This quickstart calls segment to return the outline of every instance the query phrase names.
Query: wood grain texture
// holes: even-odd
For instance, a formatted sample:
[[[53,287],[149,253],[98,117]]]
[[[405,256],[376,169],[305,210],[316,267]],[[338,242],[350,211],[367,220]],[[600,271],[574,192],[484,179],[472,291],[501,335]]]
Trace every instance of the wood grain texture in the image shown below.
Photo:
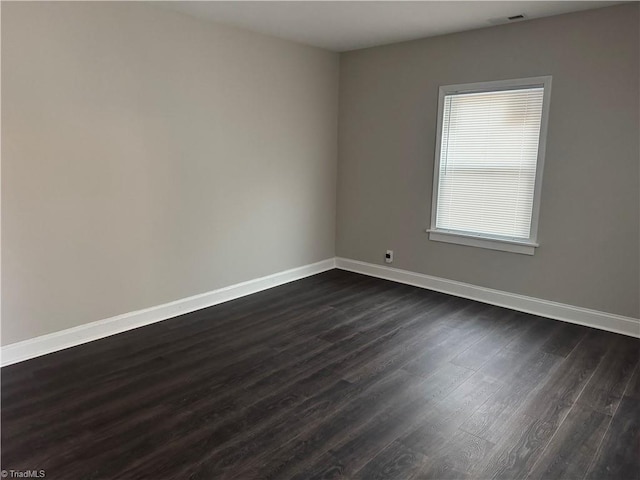
[[[275,479],[346,478],[361,479],[526,478],[634,478],[640,467],[638,459],[640,384],[640,341],[347,272],[334,270],[186,315],[1,369],[2,469],[46,470],[46,479]]]
[[[494,380],[484,376],[477,372],[471,378],[440,402],[432,407],[424,418],[416,418],[411,428],[399,438],[400,442],[412,449],[425,455],[432,457],[437,449],[447,442],[447,440],[456,434],[459,427],[481,406],[494,396],[502,385]]]
[[[447,441],[434,447],[424,469],[421,473],[421,477],[448,480],[460,480],[472,478],[471,475],[476,466],[482,462],[491,452],[495,445],[479,437],[467,433],[463,431],[459,431]]]
[[[640,476],[639,458],[640,454],[640,404],[636,398],[624,396],[621,401],[601,444],[598,453],[590,467],[587,478],[591,480],[608,480],[621,479],[638,480]]]
[[[639,352],[637,339],[628,337],[611,342],[609,351],[600,364],[593,377],[580,396],[579,403],[611,416],[615,411],[626,387],[638,363]]]
[[[409,478],[416,478],[424,472],[428,461],[427,457],[410,449],[400,442],[394,441],[386,447],[353,476],[353,480],[403,480]]]
[[[403,399],[392,404],[378,414],[359,429],[350,432],[344,441],[336,442],[336,446],[331,447],[328,455],[320,459],[300,473],[300,478],[325,478],[335,467],[340,467],[341,476],[349,478],[387,445],[404,432],[411,428],[415,422],[432,412],[435,405],[447,402],[453,391],[454,392],[472,376],[472,371],[463,367],[448,364],[422,383],[419,388],[405,395]]]
[[[517,415],[511,422],[511,429],[496,445],[493,450],[474,467],[471,474],[472,478],[500,479],[507,480],[523,479],[528,476],[532,467],[551,439],[557,427],[551,423],[523,415]]]
[[[611,418],[599,412],[575,404],[535,465],[529,478],[538,480],[555,479],[575,480],[583,479],[603,437]]]

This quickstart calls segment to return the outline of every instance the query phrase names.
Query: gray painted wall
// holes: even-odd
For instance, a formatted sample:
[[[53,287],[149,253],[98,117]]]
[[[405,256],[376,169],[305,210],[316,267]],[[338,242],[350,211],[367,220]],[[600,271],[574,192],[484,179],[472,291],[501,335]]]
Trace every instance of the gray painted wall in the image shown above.
[[[67,2],[2,3],[2,345],[196,294],[334,256],[337,140],[338,55],[333,53],[198,20],[138,3]]]
[[[639,233],[638,4],[622,6],[347,53],[340,56],[340,138],[338,147],[338,55],[135,3],[2,3],[2,345],[181,298],[334,256],[335,254],[379,264],[387,247],[395,249],[395,267],[628,316],[639,315]],[[554,77],[539,236],[542,245],[533,257],[428,241],[424,230],[429,223],[438,85],[548,74]],[[340,156],[336,231],[336,163]]]
[[[351,52],[341,55],[340,88],[337,256],[382,264],[386,248],[395,250],[394,267],[496,289],[632,317],[640,317],[639,252],[640,189],[639,180],[639,7],[637,3]],[[530,256],[429,241],[426,232],[430,218],[438,85],[549,75],[553,80],[538,237],[541,246]]]

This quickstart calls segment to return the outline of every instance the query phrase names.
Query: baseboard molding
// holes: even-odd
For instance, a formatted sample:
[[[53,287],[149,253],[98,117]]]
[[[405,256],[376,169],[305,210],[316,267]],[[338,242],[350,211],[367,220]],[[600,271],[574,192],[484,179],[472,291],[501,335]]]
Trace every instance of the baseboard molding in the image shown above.
[[[640,319],[632,318],[545,300],[477,286],[418,273],[344,258],[336,258],[336,267],[340,269],[411,285],[448,294],[549,318],[582,325],[640,338]]]
[[[8,345],[0,348],[0,365],[5,366],[123,332],[238,298],[335,268],[335,258],[322,261],[236,284],[205,293],[181,299],[157,306],[123,314]]]
[[[312,264],[284,271],[149,308],[127,313],[8,345],[0,348],[0,366],[5,366],[68,348],[215,305],[336,268],[419,287],[532,314],[640,338],[640,319],[622,316],[477,286],[400,269],[343,258],[332,258]]]

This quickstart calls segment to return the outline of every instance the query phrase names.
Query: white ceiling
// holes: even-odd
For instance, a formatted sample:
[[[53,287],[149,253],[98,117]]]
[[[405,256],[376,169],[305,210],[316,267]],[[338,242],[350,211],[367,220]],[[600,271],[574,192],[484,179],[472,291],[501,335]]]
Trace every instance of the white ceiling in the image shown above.
[[[201,18],[223,23],[290,40],[339,52],[490,26],[497,23],[507,23],[506,17],[523,13],[530,19],[607,6],[623,2],[590,1],[255,1],[171,1],[167,2],[154,2],[159,6]]]

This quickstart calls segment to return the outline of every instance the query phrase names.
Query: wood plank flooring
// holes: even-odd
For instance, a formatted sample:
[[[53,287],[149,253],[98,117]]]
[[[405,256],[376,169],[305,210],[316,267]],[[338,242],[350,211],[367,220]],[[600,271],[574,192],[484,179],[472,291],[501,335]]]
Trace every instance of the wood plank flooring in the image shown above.
[[[339,270],[334,270],[220,305],[1,369],[2,470],[46,470],[46,479],[422,479],[545,479],[636,480],[640,478],[640,340],[534,316]]]

